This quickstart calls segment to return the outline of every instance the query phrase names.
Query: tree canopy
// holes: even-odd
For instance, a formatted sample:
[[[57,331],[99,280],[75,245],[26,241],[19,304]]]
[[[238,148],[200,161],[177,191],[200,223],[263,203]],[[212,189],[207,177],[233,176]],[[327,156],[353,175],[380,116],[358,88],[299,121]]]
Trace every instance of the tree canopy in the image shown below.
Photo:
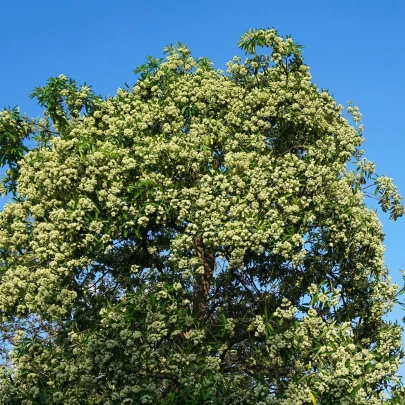
[[[384,319],[403,291],[391,281],[384,261],[383,234],[377,212],[366,205],[366,197],[371,194],[394,221],[405,211],[391,178],[377,175],[373,164],[362,157],[363,130],[358,107],[338,105],[330,94],[314,85],[300,45],[270,29],[245,32],[238,45],[247,54],[246,61],[237,56],[227,64],[227,71],[215,70],[209,58],[194,58],[182,42],[165,48],[166,59],[150,58],[134,72],[139,76],[134,86],[119,89],[114,97],[97,97],[90,87],[61,75],[31,93],[45,110],[42,119],[31,119],[15,108],[0,112],[0,163],[9,167],[2,183],[2,192],[13,197],[0,214],[0,296],[1,336],[4,346],[0,382],[1,404],[328,404],[401,404],[405,394],[397,371],[403,357],[400,325]]]

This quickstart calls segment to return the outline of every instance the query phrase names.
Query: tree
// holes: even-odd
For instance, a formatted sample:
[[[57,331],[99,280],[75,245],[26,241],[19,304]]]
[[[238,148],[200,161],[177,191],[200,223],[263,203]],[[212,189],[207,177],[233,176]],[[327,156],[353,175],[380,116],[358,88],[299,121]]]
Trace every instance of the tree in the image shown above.
[[[249,55],[243,63],[237,56],[227,66],[228,71],[214,70],[208,58],[193,59],[184,43],[166,47],[166,60],[151,58],[134,72],[139,76],[134,88],[120,89],[114,97],[101,99],[86,85],[80,87],[62,75],[35,89],[33,95],[45,109],[44,118],[37,120],[21,115],[17,108],[3,110],[0,122],[1,162],[9,167],[2,189],[13,197],[0,214],[0,305],[3,339],[12,350],[4,356],[0,389],[3,404],[389,404],[401,404],[405,392],[396,373],[403,357],[400,325],[383,319],[402,293],[390,280],[383,259],[383,235],[377,213],[365,205],[368,189],[394,221],[405,212],[391,179],[376,174],[372,163],[362,158],[360,114],[356,107],[337,105],[332,96],[313,84],[299,44],[270,30],[251,30],[243,35],[238,46]],[[260,55],[258,48],[270,50]]]

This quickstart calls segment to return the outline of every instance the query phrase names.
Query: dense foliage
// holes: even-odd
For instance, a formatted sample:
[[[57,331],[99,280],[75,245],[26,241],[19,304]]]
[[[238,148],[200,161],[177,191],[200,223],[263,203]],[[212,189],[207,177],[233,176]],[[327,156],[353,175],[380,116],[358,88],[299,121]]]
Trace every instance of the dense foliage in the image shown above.
[[[1,404],[326,404],[401,404],[405,393],[396,372],[402,360],[401,327],[383,319],[398,299],[398,285],[392,284],[383,260],[383,235],[377,213],[364,204],[368,190],[395,220],[405,212],[391,179],[375,174],[374,164],[362,158],[362,130],[358,108],[338,106],[331,95],[314,85],[298,44],[289,37],[282,38],[273,30],[252,30],[243,35],[238,45],[249,55],[243,63],[237,56],[227,66],[227,72],[215,70],[208,58],[193,59],[185,44],[166,47],[166,60],[151,58],[135,71],[140,77],[133,88],[119,89],[115,96],[104,99],[62,75],[32,93],[46,110],[42,119],[29,119],[16,108],[3,110],[0,119],[1,163],[9,168],[1,190],[13,197],[0,214],[0,295],[1,335],[4,345],[0,392]],[[258,54],[258,48],[268,48],[268,53]]]

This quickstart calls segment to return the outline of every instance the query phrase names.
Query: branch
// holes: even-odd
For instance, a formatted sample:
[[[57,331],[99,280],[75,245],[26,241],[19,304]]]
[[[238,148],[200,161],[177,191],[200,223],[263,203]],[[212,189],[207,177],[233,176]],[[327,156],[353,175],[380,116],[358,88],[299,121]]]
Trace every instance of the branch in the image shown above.
[[[194,274],[193,306],[193,314],[200,319],[204,319],[206,302],[215,265],[215,253],[207,249],[204,244],[202,236],[198,236],[194,241],[197,254],[203,266],[203,273]]]

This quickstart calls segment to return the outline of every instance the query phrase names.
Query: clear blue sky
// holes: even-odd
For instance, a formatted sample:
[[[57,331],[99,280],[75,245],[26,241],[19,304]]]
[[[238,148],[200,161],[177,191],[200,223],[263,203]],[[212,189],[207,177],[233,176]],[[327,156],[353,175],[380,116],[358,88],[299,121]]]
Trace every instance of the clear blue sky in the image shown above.
[[[403,122],[405,118],[405,0],[353,0],[327,1],[323,0],[255,1],[226,0],[182,1],[79,0],[70,1],[44,0],[40,1],[22,0],[17,3],[3,0],[0,5],[2,20],[0,27],[0,107],[20,105],[21,110],[35,117],[42,112],[28,96],[35,86],[43,85],[47,78],[63,73],[81,83],[85,81],[93,86],[96,93],[102,95],[113,95],[125,83],[134,84],[133,68],[144,62],[146,55],[161,56],[164,45],[178,41],[186,43],[196,57],[209,56],[218,68],[225,68],[225,63],[238,52],[236,43],[242,34],[250,28],[275,27],[282,35],[291,34],[295,40],[304,45],[304,59],[310,66],[314,81],[318,86],[329,89],[338,102],[345,104],[349,99],[361,108],[365,130],[365,156],[376,164],[378,172],[393,177],[401,194],[405,196],[405,126]],[[405,269],[405,217],[393,223],[383,214],[382,219],[386,236],[386,263],[390,267],[393,279],[402,285],[399,268]],[[404,312],[399,309],[393,313],[392,318],[402,319]]]

